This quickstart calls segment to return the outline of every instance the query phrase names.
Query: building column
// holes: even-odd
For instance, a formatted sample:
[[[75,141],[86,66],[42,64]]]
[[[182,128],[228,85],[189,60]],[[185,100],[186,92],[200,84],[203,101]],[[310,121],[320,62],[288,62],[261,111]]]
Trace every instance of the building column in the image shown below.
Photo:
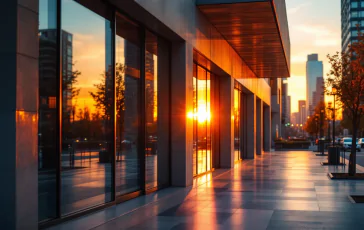
[[[234,112],[234,80],[231,76],[227,77],[224,76],[220,78],[220,139],[220,168],[232,168],[234,165],[234,120],[233,116]]]
[[[271,140],[273,145],[274,141],[274,140],[280,137],[280,124],[281,120],[280,115],[278,112],[272,112],[271,125]]]
[[[257,98],[256,99],[256,153],[257,155],[261,155],[263,151],[263,103],[261,99]]]
[[[184,187],[192,185],[193,181],[193,130],[193,118],[187,118],[187,114],[194,111],[193,110],[193,47],[185,42],[172,42],[171,58],[172,56],[171,65],[171,185]]]
[[[247,158],[250,159],[254,159],[256,152],[256,132],[257,128],[256,123],[256,95],[254,94],[248,94],[247,97],[247,125]]]
[[[0,180],[3,185],[1,191],[0,202],[1,206],[0,211],[0,225],[2,229],[38,229],[38,157],[37,146],[38,118],[37,114],[38,108],[38,0],[21,1],[13,0],[4,0],[0,2],[0,8],[4,9],[0,15],[0,20],[2,23],[2,31],[6,31],[6,36],[1,36],[0,49],[1,68],[3,80],[0,89],[1,106],[0,121],[1,132],[0,137],[0,143],[2,147],[0,166]]]
[[[270,151],[271,147],[271,107],[269,106],[264,106],[263,109],[263,126],[264,131],[263,133],[264,139],[263,137],[264,142],[263,145],[265,153],[266,152]]]

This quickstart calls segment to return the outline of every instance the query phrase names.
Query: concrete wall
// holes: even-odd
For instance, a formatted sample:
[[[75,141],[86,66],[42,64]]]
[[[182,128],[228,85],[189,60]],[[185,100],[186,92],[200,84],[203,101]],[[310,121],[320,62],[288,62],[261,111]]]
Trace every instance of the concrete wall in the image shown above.
[[[1,28],[4,32],[0,39],[0,54],[2,74],[3,81],[0,87],[1,103],[0,123],[1,131],[0,143],[2,147],[0,166],[0,180],[3,185],[1,190],[0,203],[0,225],[2,229],[38,229],[38,180],[37,165],[38,161],[37,148],[37,131],[38,90],[38,0],[4,0],[0,2],[0,8],[4,9],[0,15]]]

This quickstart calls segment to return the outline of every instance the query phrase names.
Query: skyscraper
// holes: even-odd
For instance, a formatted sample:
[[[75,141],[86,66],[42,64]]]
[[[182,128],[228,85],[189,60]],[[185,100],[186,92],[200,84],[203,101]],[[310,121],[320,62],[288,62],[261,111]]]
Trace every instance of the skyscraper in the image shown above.
[[[299,100],[298,103],[298,124],[302,124],[303,125],[306,121],[307,115],[306,110],[307,112],[306,107],[306,101],[304,100]]]
[[[308,57],[306,64],[306,114],[311,115],[313,112],[315,106],[314,101],[313,94],[316,90],[317,77],[321,78],[323,77],[323,65],[322,61],[318,61],[318,54],[309,54]]]
[[[287,116],[288,114],[287,121],[288,123],[292,123],[291,116],[291,96],[287,96]]]
[[[313,110],[320,101],[324,101],[324,81],[323,77],[317,77],[316,80],[316,90],[314,91],[312,96],[313,100]]]
[[[358,32],[357,31],[357,24],[359,24],[361,30],[363,31],[364,27],[364,1],[352,0],[341,0],[341,18],[342,40],[342,50],[343,52],[347,51],[348,45],[349,45],[356,41]]]

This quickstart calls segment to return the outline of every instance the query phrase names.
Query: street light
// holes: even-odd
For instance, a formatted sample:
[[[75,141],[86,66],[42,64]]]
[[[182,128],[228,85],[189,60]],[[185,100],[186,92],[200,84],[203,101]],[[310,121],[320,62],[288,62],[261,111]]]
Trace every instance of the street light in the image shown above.
[[[324,112],[325,112],[322,108],[320,111],[320,135],[319,144],[321,148],[321,152],[323,156],[324,152],[324,143],[322,139],[323,139],[324,132],[323,128],[324,116]]]
[[[330,131],[330,113],[332,110],[332,102],[328,102],[328,118],[327,116],[328,124],[328,135],[330,141],[331,132]]]
[[[337,93],[337,91],[336,87],[333,86],[332,89],[331,96],[332,94],[334,98],[333,105],[334,105],[333,112],[333,146],[335,146],[335,97]]]
[[[319,115],[317,114],[315,114],[316,129],[316,139],[318,139],[318,129],[319,131],[318,123],[318,119]]]

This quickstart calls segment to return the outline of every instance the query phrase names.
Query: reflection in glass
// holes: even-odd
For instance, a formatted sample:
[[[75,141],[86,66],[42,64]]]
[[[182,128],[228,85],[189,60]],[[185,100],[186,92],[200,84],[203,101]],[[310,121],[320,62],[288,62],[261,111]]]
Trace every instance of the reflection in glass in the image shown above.
[[[241,93],[238,88],[237,90],[235,87],[234,92],[234,161],[237,161],[241,159],[241,146],[240,135],[241,137],[240,131],[241,133],[240,124],[241,119],[240,112],[240,103],[241,105],[240,98]]]
[[[140,100],[140,65],[141,61],[140,56],[140,41],[139,28],[134,24],[122,16],[117,13],[116,20],[115,56],[116,62],[116,95],[117,99],[116,106],[116,170],[116,195],[122,195],[136,191],[141,189],[140,182],[140,170],[139,142]]]
[[[38,142],[38,209],[39,221],[56,218],[57,216],[57,185],[56,181],[57,165],[57,123],[57,108],[56,106],[58,98],[57,81],[58,83],[57,70],[57,38],[56,17],[57,9],[56,0],[39,0],[39,85]]]
[[[112,122],[114,89],[111,63],[111,54],[106,46],[110,42],[106,39],[111,37],[111,31],[110,22],[73,1],[62,0],[62,7],[62,116],[62,141],[61,164],[62,169],[61,180],[61,210],[63,215],[107,202],[113,200],[112,187],[112,162],[114,153],[112,140],[113,126]]]
[[[210,72],[207,72],[206,91],[206,97],[207,95],[206,102],[206,111],[207,115],[206,122],[206,168],[207,171],[211,170],[211,161],[212,155],[211,157],[212,151],[212,147],[211,142],[212,140],[211,135],[212,137],[211,130],[212,130],[211,127],[211,76]]]
[[[197,175],[197,138],[198,122],[196,117],[197,111],[197,66],[198,65],[194,64],[193,69],[193,174],[194,176]]]
[[[198,168],[197,175],[206,172],[207,168],[207,120],[208,122],[207,115],[207,87],[206,74],[206,70],[198,66],[197,71],[198,81],[197,86],[198,84],[198,108],[197,112],[198,130],[198,153],[197,162]]]
[[[158,167],[158,163],[157,158],[158,150],[157,145],[158,147],[158,38],[154,35],[147,31],[145,40],[146,44],[145,61],[145,67],[146,89],[145,88],[146,96],[145,114],[146,126],[146,148],[145,152],[146,166],[146,189],[157,187],[158,183],[158,175],[157,171]]]

